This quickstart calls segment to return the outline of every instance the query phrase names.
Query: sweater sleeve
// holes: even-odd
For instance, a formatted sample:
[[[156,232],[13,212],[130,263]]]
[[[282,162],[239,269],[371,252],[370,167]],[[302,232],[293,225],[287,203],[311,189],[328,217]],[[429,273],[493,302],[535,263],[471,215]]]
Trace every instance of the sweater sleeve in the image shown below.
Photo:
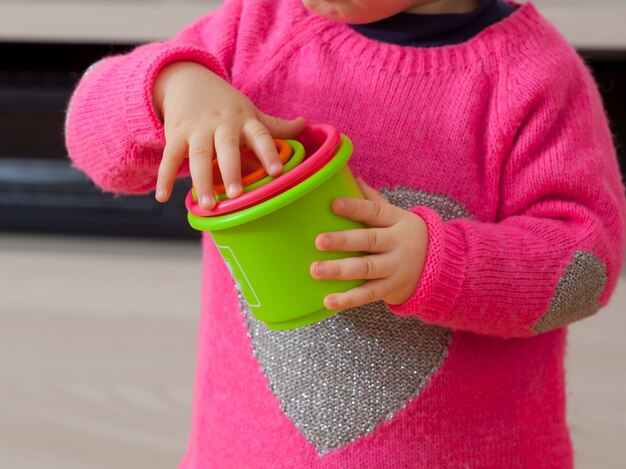
[[[85,73],[74,92],[67,110],[65,135],[68,152],[74,166],[84,172],[103,190],[119,193],[145,193],[154,189],[165,140],[163,125],[153,109],[152,100],[152,89],[158,73],[168,64],[181,61],[193,61],[201,64],[228,81],[236,48],[238,25],[243,0],[227,0],[219,10],[200,19],[184,29],[172,40],[143,45],[126,54],[107,57],[96,63]],[[190,174],[186,160],[181,168],[179,176]]]
[[[506,110],[515,129],[511,148],[502,164],[498,219],[491,223],[466,218],[443,221],[435,211],[425,207],[416,207],[412,210],[426,221],[429,232],[429,249],[423,275],[413,295],[402,305],[388,305],[395,314],[417,316],[426,322],[456,329],[503,337],[525,337],[555,329],[593,314],[608,302],[619,276],[624,254],[625,197],[624,190],[608,124],[597,88],[586,66],[576,57],[574,62],[555,68],[552,79],[535,80],[534,86],[519,86],[510,99],[514,106]]]

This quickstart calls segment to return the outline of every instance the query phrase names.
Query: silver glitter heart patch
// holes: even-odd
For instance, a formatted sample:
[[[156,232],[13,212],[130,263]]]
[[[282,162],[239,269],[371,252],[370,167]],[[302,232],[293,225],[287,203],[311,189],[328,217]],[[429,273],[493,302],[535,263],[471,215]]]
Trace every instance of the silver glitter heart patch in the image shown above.
[[[374,431],[381,423],[391,419],[421,392],[446,359],[452,335],[451,330],[426,324],[413,317],[400,317],[391,313],[382,301],[347,310],[321,322],[302,328],[286,331],[273,331],[254,318],[241,293],[239,299],[253,350],[262,372],[268,380],[270,389],[280,402],[281,409],[315,448],[319,455],[324,455]],[[444,196],[428,194],[404,188],[384,189],[380,192],[392,203],[406,209],[418,205],[426,205],[438,211],[444,220],[468,216],[466,209],[460,204]]]
[[[321,456],[372,432],[380,423],[390,419],[421,391],[446,358],[451,336],[449,329],[426,325],[415,318],[394,316],[381,301],[356,308],[350,309],[319,323],[289,331],[274,331],[255,319],[246,305],[242,304],[254,352],[271,390],[281,403],[281,410],[287,415]]]

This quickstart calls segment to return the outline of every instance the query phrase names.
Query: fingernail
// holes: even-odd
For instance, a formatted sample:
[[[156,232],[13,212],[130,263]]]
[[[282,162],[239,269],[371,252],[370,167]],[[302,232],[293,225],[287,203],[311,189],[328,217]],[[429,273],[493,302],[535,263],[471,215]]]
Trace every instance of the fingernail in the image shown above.
[[[315,275],[319,277],[325,275],[325,267],[321,264],[316,264],[314,268]]]
[[[327,236],[321,236],[319,240],[319,244],[321,248],[329,248],[331,244],[331,241],[329,237]]]
[[[336,309],[337,307],[337,303],[334,297],[332,296],[327,296],[324,300],[324,304],[327,309]]]
[[[165,198],[166,196],[166,191],[163,189],[158,189],[156,193],[156,198],[157,200],[161,200]]]
[[[208,208],[208,207],[212,206],[212,199],[211,197],[207,195],[203,195],[202,197],[201,195],[201,205]]]
[[[272,163],[270,166],[270,173],[273,174],[277,174],[281,173],[283,168],[281,164],[277,163]]]
[[[228,191],[227,189],[228,195],[229,197],[233,197],[237,195],[240,191],[240,187],[242,187],[238,184],[234,183],[228,186]]]
[[[336,199],[335,206],[338,211],[344,211],[344,210],[346,207],[346,202],[342,199]]]

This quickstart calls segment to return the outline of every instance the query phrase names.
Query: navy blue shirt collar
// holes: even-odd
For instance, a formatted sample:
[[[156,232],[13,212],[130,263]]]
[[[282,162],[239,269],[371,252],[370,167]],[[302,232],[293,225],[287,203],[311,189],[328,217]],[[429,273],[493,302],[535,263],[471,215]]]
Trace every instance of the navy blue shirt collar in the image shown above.
[[[428,47],[435,47],[462,43],[473,37],[489,26],[498,22],[507,17],[515,11],[516,7],[500,0],[481,0],[480,4],[472,11],[467,13],[445,14],[416,14],[403,12],[377,22],[350,26],[359,33],[371,39],[403,46]]]

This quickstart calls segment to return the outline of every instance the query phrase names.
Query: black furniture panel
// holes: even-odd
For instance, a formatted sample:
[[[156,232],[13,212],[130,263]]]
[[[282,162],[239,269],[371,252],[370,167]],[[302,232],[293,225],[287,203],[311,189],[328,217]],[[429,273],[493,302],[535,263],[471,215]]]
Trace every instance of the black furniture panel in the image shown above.
[[[118,197],[103,193],[91,183],[85,175],[71,167],[64,145],[63,130],[67,102],[77,82],[89,65],[104,56],[129,50],[133,45],[127,45],[26,44],[0,43],[0,53],[3,59],[0,69],[0,230],[128,235],[164,237],[198,237],[199,233],[187,226],[184,198],[190,185],[190,179],[178,181],[171,201],[165,205],[156,202],[152,194],[144,196]]]

